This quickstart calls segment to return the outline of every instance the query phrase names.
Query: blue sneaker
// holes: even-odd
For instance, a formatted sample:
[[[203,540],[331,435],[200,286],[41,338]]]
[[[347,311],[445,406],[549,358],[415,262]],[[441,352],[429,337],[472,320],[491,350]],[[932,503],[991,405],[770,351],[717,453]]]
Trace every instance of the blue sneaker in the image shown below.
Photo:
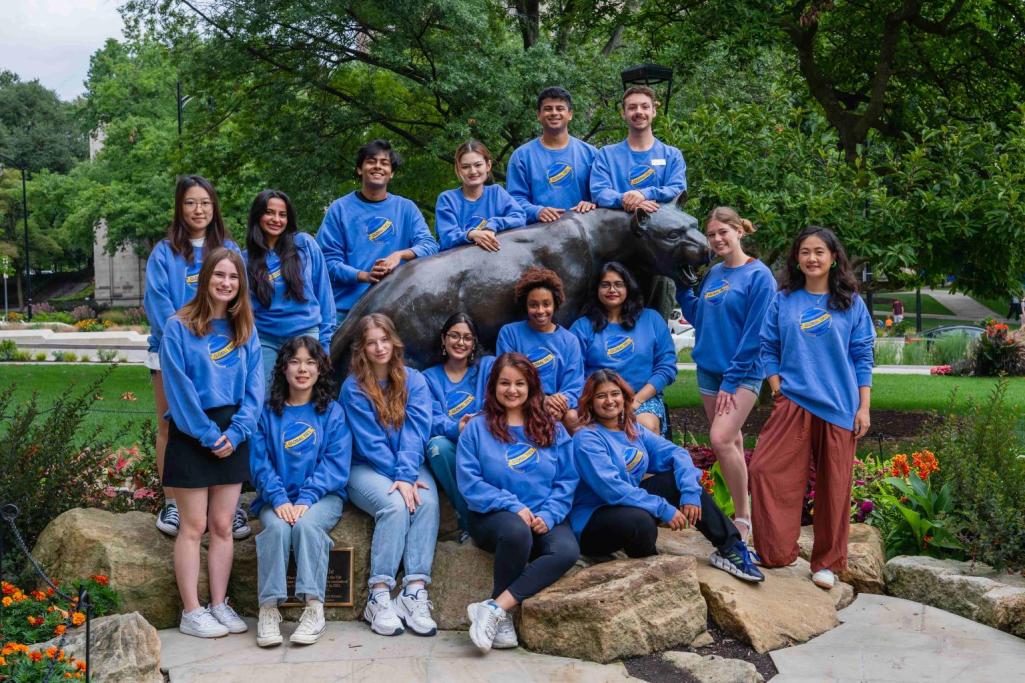
[[[751,554],[743,541],[738,541],[730,550],[724,553],[717,551],[712,554],[709,559],[711,565],[747,582],[762,582],[765,578],[761,571],[753,564]]]

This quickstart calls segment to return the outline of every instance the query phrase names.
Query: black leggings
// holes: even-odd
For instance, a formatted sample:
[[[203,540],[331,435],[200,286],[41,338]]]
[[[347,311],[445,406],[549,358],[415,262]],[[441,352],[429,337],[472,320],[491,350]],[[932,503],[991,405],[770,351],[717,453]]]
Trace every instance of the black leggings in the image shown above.
[[[506,511],[497,511],[483,514],[469,511],[469,532],[477,546],[495,555],[492,598],[496,598],[507,589],[518,602],[525,600],[556,581],[573,566],[579,556],[579,547],[573,532],[566,523],[560,524],[542,535],[535,535],[530,528],[517,514]]]
[[[583,554],[595,556],[608,555],[621,549],[630,557],[646,557],[656,554],[657,528],[658,520],[643,509],[630,506],[602,506],[593,513],[580,535],[580,549]],[[702,489],[701,502],[701,518],[695,526],[718,550],[726,552],[740,539],[740,534],[730,519],[723,514],[709,494]],[[654,495],[660,496],[669,502],[674,508],[678,507],[680,495],[672,472],[663,472],[641,481],[640,487]]]

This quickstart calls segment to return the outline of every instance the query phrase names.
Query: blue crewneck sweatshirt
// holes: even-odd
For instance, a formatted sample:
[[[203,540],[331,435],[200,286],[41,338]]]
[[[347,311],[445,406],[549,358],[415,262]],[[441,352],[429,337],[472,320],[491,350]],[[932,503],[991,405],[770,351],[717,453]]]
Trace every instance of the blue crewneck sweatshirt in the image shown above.
[[[193,260],[187,263],[184,257],[173,250],[169,240],[163,239],[156,245],[147,260],[143,304],[151,330],[148,340],[150,352],[159,351],[165,321],[183,306],[194,298],[197,290],[199,272],[201,268],[204,251],[204,247],[193,247]],[[239,247],[233,242],[227,239],[223,245],[239,253]]]
[[[482,195],[476,200],[467,200],[461,188],[444,191],[439,195],[436,205],[436,229],[442,250],[469,244],[468,233],[475,229],[488,229],[497,233],[505,230],[524,226],[526,222],[525,213],[505,189],[498,184],[486,185]]]
[[[521,145],[511,155],[508,163],[506,183],[509,194],[515,199],[526,213],[526,223],[537,223],[540,210],[547,207],[570,209],[582,201],[591,201],[590,182],[591,167],[597,150],[591,145],[570,135],[568,146],[555,150],[545,147],[538,138]]]
[[[703,280],[698,295],[690,288],[678,288],[676,297],[684,317],[695,327],[696,341],[692,356],[696,364],[703,370],[724,376],[720,390],[734,394],[742,380],[751,378],[761,381],[764,377],[759,356],[760,339],[759,334],[766,310],[776,290],[776,282],[770,270],[761,261],[754,259],[736,268],[728,268],[721,262],[713,266]]]
[[[384,200],[373,202],[364,199],[355,191],[334,201],[328,209],[317,234],[317,240],[325,258],[334,294],[335,305],[337,312],[347,312],[371,285],[357,280],[359,271],[370,271],[376,261],[398,250],[411,249],[418,259],[437,253],[439,248],[420,211],[412,201],[390,193]]]
[[[677,372],[675,348],[667,324],[657,312],[651,309],[644,309],[631,330],[618,323],[608,323],[604,330],[595,334],[591,319],[580,317],[569,330],[580,340],[583,354],[585,377],[600,369],[607,369],[617,372],[636,392],[649,382],[659,393],[675,381]]]
[[[556,325],[555,332],[545,333],[534,331],[525,320],[507,324],[500,329],[496,347],[497,354],[514,351],[523,354],[532,362],[539,373],[545,394],[561,393],[565,395],[571,409],[575,409],[584,384],[583,363],[579,340],[562,326]]]
[[[336,319],[335,303],[324,257],[314,238],[306,233],[297,233],[294,237],[297,252],[301,260],[305,302],[300,302],[286,295],[287,285],[281,271],[281,260],[274,250],[266,252],[266,263],[268,276],[273,284],[273,297],[269,307],[265,307],[251,291],[251,302],[258,331],[286,340],[316,326],[321,344],[328,350]],[[248,260],[248,251],[244,255]]]
[[[789,294],[779,291],[770,302],[761,331],[761,358],[765,376],[780,375],[781,391],[784,396],[819,418],[845,429],[853,430],[855,415],[860,404],[859,387],[871,386],[875,332],[870,314],[859,295],[845,312],[828,308],[828,295],[811,294],[802,289]]]
[[[651,148],[642,152],[633,151],[626,141],[606,146],[598,151],[592,167],[590,187],[593,200],[598,206],[608,208],[622,208],[622,195],[628,191],[640,190],[646,199],[662,203],[673,201],[682,191],[687,190],[685,161],[680,150],[655,139]]]
[[[432,366],[423,373],[432,394],[432,418],[431,437],[444,436],[453,441],[457,440],[460,434],[458,425],[463,416],[481,411],[484,404],[488,379],[495,360],[495,356],[485,356],[478,359],[477,363],[468,368],[460,382],[452,382],[445,373],[444,364]]]
[[[287,503],[312,506],[327,494],[334,494],[345,500],[352,453],[352,438],[342,407],[332,400],[323,413],[318,413],[312,401],[298,406],[284,405],[281,416],[265,404],[250,450],[250,465],[253,484],[258,494],[251,505],[252,514],[258,515],[264,504],[276,508]]]
[[[638,437],[630,440],[624,432],[610,430],[599,424],[592,424],[578,431],[573,438],[575,464],[580,477],[569,519],[572,530],[579,537],[596,509],[605,505],[628,506],[643,509],[664,523],[670,522],[675,513],[675,508],[662,497],[650,493],[639,486],[642,479],[648,473],[672,472],[681,495],[679,505],[701,506],[700,471],[693,465],[690,455],[686,450],[638,425]]]
[[[341,393],[341,399],[352,434],[354,443],[352,460],[354,464],[367,464],[378,473],[392,480],[414,483],[417,479],[431,427],[431,394],[423,375],[413,368],[405,367],[407,396],[405,418],[399,430],[381,427],[373,404],[354,376],[349,376],[344,382]]]
[[[264,397],[264,380],[261,349],[255,329],[244,346],[235,346],[227,319],[213,319],[210,333],[202,336],[193,335],[176,315],[165,322],[160,354],[164,388],[169,408],[168,414],[181,431],[197,439],[204,447],[212,448],[222,434],[221,430],[203,411],[213,408],[227,406],[240,406],[224,433],[236,448],[251,436],[256,427]]]
[[[458,487],[471,511],[482,513],[504,510],[515,513],[526,507],[536,516],[541,516],[550,530],[563,521],[570,509],[578,479],[573,462],[572,441],[560,423],[556,425],[556,441],[551,447],[539,447],[527,438],[522,427],[508,427],[514,443],[504,443],[490,433],[484,414],[470,419],[459,439],[456,457],[456,475]]]

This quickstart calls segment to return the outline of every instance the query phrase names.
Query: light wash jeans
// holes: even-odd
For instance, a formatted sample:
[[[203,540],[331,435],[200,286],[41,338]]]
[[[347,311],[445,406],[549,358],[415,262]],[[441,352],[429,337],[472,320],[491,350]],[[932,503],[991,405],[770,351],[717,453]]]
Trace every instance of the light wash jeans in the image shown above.
[[[429,440],[426,451],[427,459],[436,481],[447,496],[456,512],[461,530],[468,533],[469,527],[469,520],[468,507],[464,497],[458,488],[455,471],[456,467],[456,443],[444,436],[436,436]]]
[[[260,606],[276,606],[287,598],[286,577],[290,549],[295,554],[297,570],[295,590],[296,596],[324,600],[327,576],[328,554],[333,545],[329,532],[341,519],[343,502],[339,496],[329,493],[308,509],[293,526],[278,518],[269,502],[260,511],[259,517],[263,530],[255,537],[258,566],[258,597]]]
[[[422,581],[429,586],[439,524],[439,507],[436,483],[424,464],[420,467],[418,479],[430,488],[418,490],[421,502],[414,513],[410,514],[398,490],[387,493],[394,481],[378,473],[367,464],[353,464],[350,472],[347,490],[352,503],[375,518],[375,526],[372,541],[369,586],[381,583],[392,589],[396,584],[395,578],[401,561],[404,568],[403,588],[411,581]]]
[[[262,360],[265,379],[269,389],[273,378],[273,370],[279,350],[290,337],[279,337],[263,331],[258,331],[258,335],[262,352]],[[305,336],[310,337],[319,341],[319,331],[317,327],[313,327],[306,330],[302,331],[292,336]],[[328,349],[324,350],[329,353]]]

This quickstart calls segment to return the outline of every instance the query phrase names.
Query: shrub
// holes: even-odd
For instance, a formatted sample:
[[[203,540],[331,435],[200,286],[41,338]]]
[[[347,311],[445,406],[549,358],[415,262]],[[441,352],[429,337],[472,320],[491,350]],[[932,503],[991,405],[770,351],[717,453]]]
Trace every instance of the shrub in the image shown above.
[[[11,339],[0,340],[0,361],[12,361],[16,359],[18,351],[16,343]]]
[[[56,310],[52,305],[47,302],[43,302],[39,303],[33,303],[33,317],[35,318],[37,315],[44,314],[54,313]]]
[[[54,361],[61,362],[77,362],[77,356],[74,352],[57,350],[50,353]]]
[[[967,357],[968,350],[972,343],[972,339],[967,334],[953,334],[941,337],[933,342],[931,349],[931,362],[937,365],[950,365]]]
[[[140,306],[141,307],[135,307],[123,309],[123,320],[125,325],[138,325],[145,324],[147,320],[146,314],[144,308]]]
[[[91,362],[91,357],[87,354],[81,354],[78,358],[79,362],[81,362],[86,363]]]
[[[15,311],[8,311],[6,318],[8,322],[20,322],[24,321],[24,316],[22,313]]]
[[[923,341],[918,340],[906,343],[903,349],[903,364],[908,365],[926,365],[930,364],[930,352],[927,344]]]
[[[17,351],[13,360],[20,362],[29,362],[32,358],[32,356],[28,351]]]
[[[67,324],[71,324],[75,321],[70,314],[65,312],[56,311],[54,312],[38,314],[34,312],[33,317],[33,322],[55,322]]]
[[[86,305],[80,305],[71,310],[72,319],[77,322],[80,321],[95,318],[95,313],[93,309]]]
[[[162,504],[160,483],[157,473],[155,454],[155,435],[151,422],[147,421],[140,437],[143,446],[134,446],[130,448],[120,448],[108,455],[98,473],[98,486],[94,491],[94,497],[87,501],[90,506],[102,508],[117,513],[132,511],[157,512]]]
[[[971,354],[974,365],[974,374],[981,376],[1025,376],[1025,334],[1020,330],[1012,332],[1007,325],[988,320],[985,326],[985,331],[972,347]]]
[[[34,360],[38,362],[43,362],[47,360],[47,354],[44,352],[37,352],[34,356]]]
[[[876,366],[885,365],[895,365],[900,363],[901,355],[901,349],[897,344],[886,341],[877,340],[874,349],[874,361]]]
[[[74,323],[76,330],[83,332],[93,332],[102,331],[110,326],[109,321],[101,322],[94,318],[87,318]]]
[[[107,363],[115,363],[119,362],[119,355],[117,349],[97,349],[97,357],[100,362]]]

